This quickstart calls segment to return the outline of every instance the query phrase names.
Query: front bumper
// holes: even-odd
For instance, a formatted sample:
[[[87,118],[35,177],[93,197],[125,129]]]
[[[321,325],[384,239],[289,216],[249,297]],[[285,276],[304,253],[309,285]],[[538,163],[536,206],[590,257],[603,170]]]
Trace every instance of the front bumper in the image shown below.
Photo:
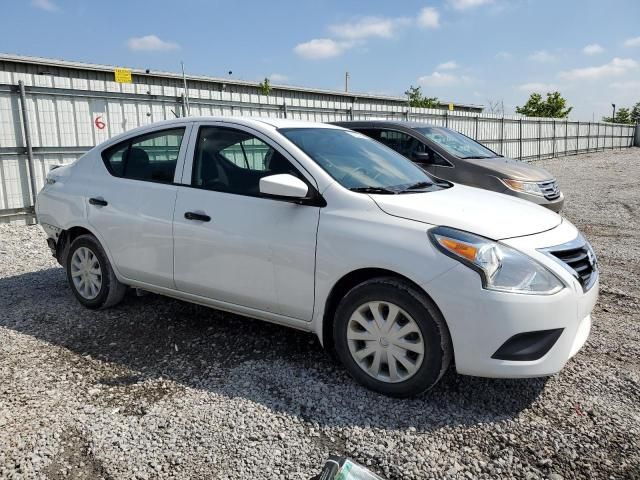
[[[535,203],[539,205],[549,209],[557,213],[561,211],[564,205],[564,194],[561,192],[559,197],[553,200],[547,200],[545,197],[518,192],[508,189],[502,192],[502,193]]]
[[[550,232],[506,241],[510,245],[530,254],[550,269],[568,286],[554,295],[530,295],[498,292],[483,289],[479,275],[474,271],[461,264],[434,280],[423,286],[439,307],[449,327],[453,345],[457,373],[475,376],[513,378],[546,376],[556,373],[564,367],[565,363],[581,349],[588,337],[592,323],[591,314],[598,296],[599,282],[597,278],[590,289],[584,292],[581,286],[563,267],[535,249],[564,243],[575,229],[564,224]],[[563,330],[543,355],[533,360],[511,360],[495,358],[496,354],[504,344],[514,336],[526,333],[559,329]]]

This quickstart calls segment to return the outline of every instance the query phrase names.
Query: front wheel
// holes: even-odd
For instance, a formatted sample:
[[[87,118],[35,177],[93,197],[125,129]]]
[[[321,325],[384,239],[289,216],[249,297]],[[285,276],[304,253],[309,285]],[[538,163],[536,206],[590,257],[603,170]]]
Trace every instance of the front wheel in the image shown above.
[[[118,281],[103,248],[95,237],[87,234],[77,237],[70,246],[66,261],[66,271],[69,284],[75,296],[81,304],[88,308],[93,309],[107,308],[115,305],[121,301],[125,294],[127,287]]]
[[[334,326],[334,338],[337,355],[353,377],[368,388],[389,396],[402,397],[414,396],[431,388],[442,376],[448,367],[452,356],[452,349],[449,333],[443,317],[427,296],[407,282],[393,278],[376,278],[354,287],[342,300],[337,308]]]

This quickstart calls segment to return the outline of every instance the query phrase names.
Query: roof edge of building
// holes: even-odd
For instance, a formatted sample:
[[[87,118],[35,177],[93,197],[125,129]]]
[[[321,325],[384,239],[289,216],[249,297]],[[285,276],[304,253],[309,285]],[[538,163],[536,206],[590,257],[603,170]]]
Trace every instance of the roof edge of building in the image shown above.
[[[120,68],[120,66],[89,63],[42,57],[0,53],[0,61],[4,61],[53,67],[88,70],[100,72],[113,72],[114,68]],[[283,84],[271,84],[272,88],[277,89],[346,97],[356,99],[361,98],[366,99],[390,101],[400,103],[406,103],[406,98],[402,97],[379,95],[360,92],[347,92],[336,90],[323,89]],[[261,82],[203,75],[185,74],[187,80],[245,86],[258,87]],[[150,70],[148,74],[146,69],[123,67],[130,69],[133,74],[153,77],[182,79],[181,73],[163,71],[159,70]],[[452,103],[454,107],[482,110],[485,106],[440,100],[440,105],[445,108]]]

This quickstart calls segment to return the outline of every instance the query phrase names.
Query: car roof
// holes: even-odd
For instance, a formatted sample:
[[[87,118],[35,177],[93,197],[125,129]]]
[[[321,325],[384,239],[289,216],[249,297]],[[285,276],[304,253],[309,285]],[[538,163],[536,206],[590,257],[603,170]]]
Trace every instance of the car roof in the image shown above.
[[[160,121],[145,125],[142,127],[160,126],[182,125],[189,122],[199,122],[216,121],[232,123],[249,126],[269,126],[275,128],[336,128],[336,125],[310,121],[289,119],[262,117],[244,117],[222,116],[192,116]]]
[[[306,128],[345,129],[337,125],[300,120],[260,117],[207,116],[189,116],[159,121],[143,125],[137,127],[114,136],[105,142],[112,145],[126,139],[140,134],[144,134],[152,132],[160,127],[169,128],[183,126],[190,123],[205,122],[222,122],[244,126],[252,127],[258,130],[275,130],[281,128]],[[99,145],[101,148],[104,144]]]
[[[341,126],[346,128],[357,127],[402,127],[410,129],[424,127],[435,127],[438,126],[430,123],[412,121],[392,120],[355,120],[353,121],[346,121],[332,122],[333,125]]]

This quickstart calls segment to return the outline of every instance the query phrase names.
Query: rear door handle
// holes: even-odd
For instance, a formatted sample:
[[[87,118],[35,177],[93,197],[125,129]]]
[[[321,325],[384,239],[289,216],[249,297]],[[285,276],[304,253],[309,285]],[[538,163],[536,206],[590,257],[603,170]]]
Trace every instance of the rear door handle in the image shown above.
[[[211,221],[211,217],[205,214],[202,214],[194,212],[186,212],[184,215],[185,219],[198,221],[207,222]]]
[[[107,206],[108,204],[109,203],[105,200],[101,198],[91,198],[90,197],[89,202],[91,205],[102,206]]]

